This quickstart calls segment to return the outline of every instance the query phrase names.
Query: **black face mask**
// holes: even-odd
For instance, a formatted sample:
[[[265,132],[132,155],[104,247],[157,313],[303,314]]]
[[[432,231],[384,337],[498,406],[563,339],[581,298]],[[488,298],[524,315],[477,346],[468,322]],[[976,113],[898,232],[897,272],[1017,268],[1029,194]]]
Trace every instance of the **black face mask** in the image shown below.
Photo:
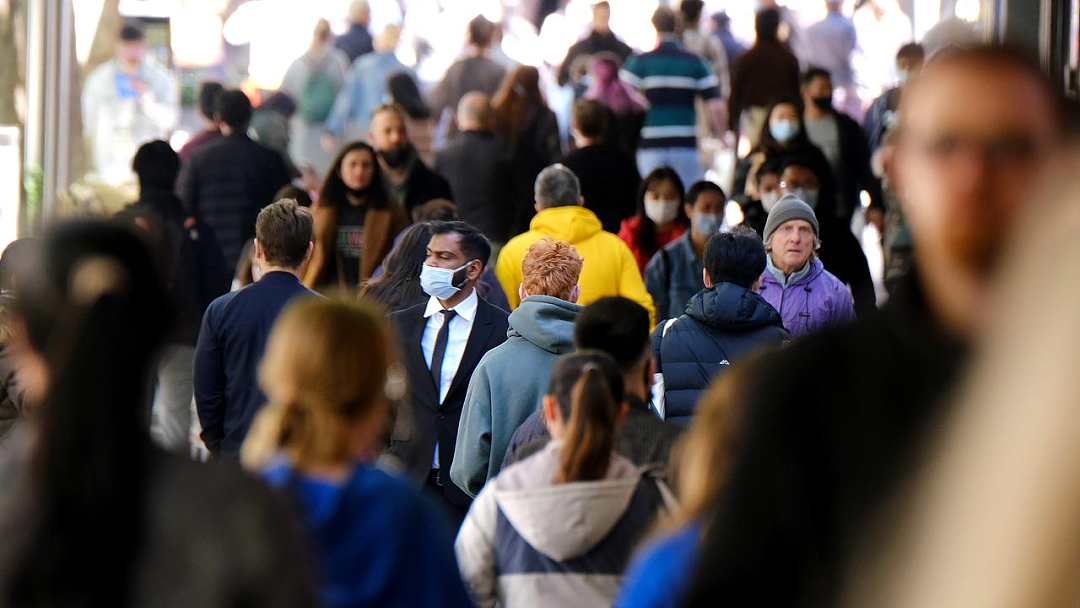
[[[351,188],[346,185],[346,192],[355,198],[362,199],[370,192],[370,188],[356,189]]]
[[[466,265],[456,272],[454,274],[452,278],[452,285],[460,290],[468,281],[468,268],[471,261],[465,264]]]
[[[379,155],[388,166],[395,169],[399,168],[405,164],[409,158],[409,147],[402,147],[384,151],[379,151]]]
[[[828,96],[818,97],[813,98],[813,101],[819,109],[828,111],[832,109],[832,95]]]

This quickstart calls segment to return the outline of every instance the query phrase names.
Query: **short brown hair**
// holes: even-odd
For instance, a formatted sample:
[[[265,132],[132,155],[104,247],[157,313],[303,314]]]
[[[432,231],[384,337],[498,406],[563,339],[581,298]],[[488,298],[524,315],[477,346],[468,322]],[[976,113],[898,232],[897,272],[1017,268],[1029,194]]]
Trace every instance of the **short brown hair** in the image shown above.
[[[652,23],[658,35],[670,34],[675,33],[678,25],[678,18],[674,10],[667,6],[662,5],[657,8],[652,17]]]
[[[590,99],[579,99],[574,104],[572,110],[572,124],[585,138],[596,138],[604,136],[607,126],[607,113],[605,108],[600,102]]]
[[[584,260],[578,254],[574,247],[565,242],[556,240],[549,237],[544,237],[529,247],[522,262],[522,284],[529,295],[544,295],[569,300],[574,288],[578,283]]]
[[[291,268],[299,267],[305,259],[312,237],[313,219],[307,208],[300,207],[294,199],[282,199],[265,207],[259,214],[256,221],[256,236],[267,262],[273,265]]]
[[[495,31],[495,24],[482,15],[478,15],[468,23],[468,38],[471,43],[481,48],[487,48],[491,46]]]

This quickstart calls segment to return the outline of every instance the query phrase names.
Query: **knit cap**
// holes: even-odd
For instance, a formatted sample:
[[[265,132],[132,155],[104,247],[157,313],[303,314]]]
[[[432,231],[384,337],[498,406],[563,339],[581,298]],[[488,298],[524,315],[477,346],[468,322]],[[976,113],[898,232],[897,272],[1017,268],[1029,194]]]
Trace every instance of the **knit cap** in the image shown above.
[[[811,224],[816,236],[820,237],[819,224],[813,209],[801,199],[791,194],[785,194],[778,201],[769,214],[764,229],[763,242],[768,243],[774,232],[783,224],[792,220],[804,220]]]

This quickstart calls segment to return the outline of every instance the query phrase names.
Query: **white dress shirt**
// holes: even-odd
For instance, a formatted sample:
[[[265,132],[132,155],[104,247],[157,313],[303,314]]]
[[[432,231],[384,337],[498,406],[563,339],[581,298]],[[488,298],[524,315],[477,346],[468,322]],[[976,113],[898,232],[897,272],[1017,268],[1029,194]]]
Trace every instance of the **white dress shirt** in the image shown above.
[[[478,297],[474,289],[467,298],[451,309],[457,312],[450,322],[449,333],[441,371],[441,380],[438,389],[439,401],[440,405],[446,397],[460,365],[471,331],[478,307]],[[439,312],[444,308],[437,298],[431,296],[424,314],[427,321],[421,340],[421,346],[427,368],[431,369],[433,353],[438,334],[445,320],[445,316]],[[438,443],[434,451],[434,468],[438,468]]]

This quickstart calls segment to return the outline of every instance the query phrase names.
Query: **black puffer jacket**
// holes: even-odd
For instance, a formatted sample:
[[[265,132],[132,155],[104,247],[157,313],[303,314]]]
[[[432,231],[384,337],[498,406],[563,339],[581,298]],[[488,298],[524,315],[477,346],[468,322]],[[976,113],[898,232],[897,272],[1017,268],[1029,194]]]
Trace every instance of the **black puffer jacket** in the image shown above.
[[[760,347],[779,344],[790,339],[778,312],[758,294],[733,283],[721,283],[711,288],[702,290],[690,299],[682,316],[658,326],[652,335],[652,346],[658,373],[663,374],[664,382],[666,419],[683,424],[689,423],[700,395],[714,378],[728,366]]]

